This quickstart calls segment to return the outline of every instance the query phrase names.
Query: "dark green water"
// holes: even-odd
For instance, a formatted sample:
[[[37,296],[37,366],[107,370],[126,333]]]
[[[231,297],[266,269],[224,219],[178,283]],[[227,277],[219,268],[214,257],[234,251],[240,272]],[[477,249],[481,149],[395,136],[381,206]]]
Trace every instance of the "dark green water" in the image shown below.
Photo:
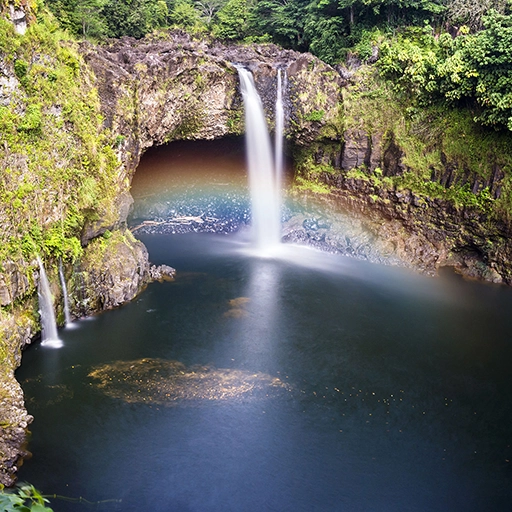
[[[306,249],[291,249],[280,259],[260,259],[247,253],[238,235],[189,234],[179,235],[141,235],[154,263],[169,263],[178,269],[176,282],[152,283],[135,301],[121,308],[79,322],[60,333],[65,345],[60,351],[34,346],[27,350],[17,375],[25,390],[29,412],[35,416],[30,447],[34,457],[20,469],[20,477],[46,492],[96,501],[115,500],[93,506],[52,499],[54,510],[217,512],[305,511],[507,511],[512,509],[512,378],[512,290],[505,287],[466,282],[450,274],[436,279]],[[158,394],[151,385],[169,382],[160,378],[170,360],[183,364],[179,389],[188,387],[185,378],[195,371],[188,395]],[[128,372],[100,384],[90,373],[103,364],[112,377],[119,362],[130,361],[133,367],[145,366],[141,359],[158,360],[157,370],[145,372],[136,383]],[[224,381],[234,375],[229,388]]]

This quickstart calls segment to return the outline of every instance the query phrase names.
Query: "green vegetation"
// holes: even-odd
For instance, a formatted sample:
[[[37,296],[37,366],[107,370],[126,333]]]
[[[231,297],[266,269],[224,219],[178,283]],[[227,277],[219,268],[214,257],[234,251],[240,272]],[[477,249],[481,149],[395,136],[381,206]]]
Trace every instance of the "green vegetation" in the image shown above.
[[[451,5],[469,0],[451,0],[448,4],[443,0],[411,0],[404,2],[391,0],[273,0],[46,0],[47,4],[61,22],[62,26],[77,36],[97,38],[127,36],[140,37],[162,27],[177,27],[210,32],[223,40],[272,41],[285,47],[300,50],[309,50],[328,62],[339,62],[355,45],[363,59],[371,54],[371,44],[376,35],[376,29],[393,30],[398,26],[421,23],[425,20],[443,22],[448,18],[457,21],[476,17],[473,9],[459,5],[450,9]],[[494,5],[501,0],[486,0]]]
[[[382,76],[382,70],[380,66],[364,66],[359,69],[353,82],[344,88],[343,99],[343,121],[345,137],[353,138],[363,134],[362,144],[368,138],[371,142],[373,151],[381,156],[370,166],[362,165],[358,168],[343,172],[344,177],[368,181],[377,188],[396,189],[410,189],[418,196],[437,198],[451,201],[456,207],[469,206],[502,218],[509,218],[512,211],[512,189],[510,179],[512,168],[512,140],[507,129],[496,130],[490,129],[475,122],[473,111],[461,104],[448,106],[440,96],[430,102],[404,87],[411,82],[401,83],[398,79],[390,80]],[[314,182],[321,181],[325,173],[340,174],[340,170],[334,169],[324,156],[336,153],[336,146],[331,150],[324,144],[321,148],[314,143],[296,154],[297,169],[301,176]],[[493,197],[496,189],[490,190],[497,168],[501,181],[498,200]],[[390,169],[389,158],[395,158],[399,167]],[[388,161],[385,173],[382,168],[383,160]],[[319,163],[317,155],[323,155]]]
[[[20,484],[13,489],[6,491],[2,488],[0,491],[0,509],[5,512],[52,512],[52,509],[46,506],[48,500],[42,496],[40,492],[35,489],[34,486],[27,484]]]
[[[5,30],[0,30],[0,60],[13,70],[20,83],[11,92],[9,102],[0,107],[0,166],[2,173],[0,180],[0,239],[0,261],[24,258],[29,261],[37,254],[47,257],[75,260],[81,255],[80,232],[86,220],[100,215],[114,218],[113,199],[118,189],[116,177],[119,163],[113,149],[119,142],[103,129],[97,92],[91,85],[92,81],[74,46],[59,30],[53,18],[39,12],[39,23],[33,23],[24,36],[13,34],[12,26],[0,17],[0,23]]]
[[[328,194],[331,190],[329,186],[322,182],[320,180],[317,175],[314,179],[309,175],[307,179],[301,176],[297,176],[294,184],[294,188],[299,191],[308,191],[313,192],[317,194]]]
[[[512,15],[505,15],[493,10],[482,17],[483,29],[474,34],[462,29],[462,34],[455,38],[445,33],[436,38],[432,34],[432,28],[427,26],[422,29],[408,29],[392,40],[381,45],[381,57],[378,64],[384,77],[394,82],[396,91],[407,96],[421,106],[441,101],[450,106],[468,106],[473,112],[475,121],[498,129],[505,128],[512,130]]]
[[[322,121],[325,115],[325,111],[321,110],[314,110],[305,116],[304,119],[308,121],[318,121],[316,122]]]

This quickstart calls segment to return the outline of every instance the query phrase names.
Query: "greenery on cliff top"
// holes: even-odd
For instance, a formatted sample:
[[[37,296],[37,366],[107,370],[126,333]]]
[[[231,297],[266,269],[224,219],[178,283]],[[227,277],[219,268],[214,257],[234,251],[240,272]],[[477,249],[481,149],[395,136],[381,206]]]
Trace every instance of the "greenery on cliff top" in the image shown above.
[[[307,0],[156,0],[45,0],[58,18],[61,25],[77,36],[99,38],[127,35],[139,37],[161,27],[179,27],[231,41],[271,41],[288,48],[311,52],[330,64],[340,63],[349,55],[356,55],[362,60],[378,60],[384,76],[397,84],[397,89],[417,95],[423,105],[444,99],[449,105],[476,107],[475,120],[481,124],[512,129],[512,2],[508,0],[483,0],[477,4],[469,0]]]
[[[86,219],[93,219],[98,216],[116,218],[112,203],[119,186],[116,181],[119,164],[110,134],[103,129],[97,92],[92,85],[92,78],[73,44],[60,33],[57,24],[46,16],[41,16],[38,23],[32,23],[24,36],[14,34],[13,27],[4,18],[0,18],[0,64],[15,74],[17,80],[10,80],[7,87],[10,96],[0,104],[0,167],[2,171],[0,182],[0,260],[24,258],[30,261],[36,255],[74,259],[81,254],[80,232]]]
[[[421,25],[426,22],[438,27],[467,25],[471,30],[478,30],[482,24],[482,16],[491,9],[504,13],[510,4],[509,0],[483,0],[477,3],[471,0],[235,0],[45,0],[65,28],[78,36],[95,37],[116,37],[127,35],[139,38],[157,28],[175,26],[209,32],[222,39],[241,41],[246,40],[272,41],[285,47],[303,51],[311,51],[327,62],[338,62],[357,45],[361,53],[368,52],[375,29],[385,32],[406,26]]]

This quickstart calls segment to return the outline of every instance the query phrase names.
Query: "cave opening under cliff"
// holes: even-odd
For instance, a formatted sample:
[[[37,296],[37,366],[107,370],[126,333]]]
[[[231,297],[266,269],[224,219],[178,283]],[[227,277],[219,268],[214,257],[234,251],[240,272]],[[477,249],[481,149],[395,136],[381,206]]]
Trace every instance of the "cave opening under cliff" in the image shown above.
[[[191,232],[203,232],[230,233],[244,228],[250,221],[250,203],[244,138],[232,136],[214,140],[176,141],[163,145],[151,147],[143,155],[132,180],[131,188],[134,204],[129,219],[129,225],[134,233],[149,233],[172,234]],[[294,172],[292,158],[285,158],[285,187],[290,183]]]

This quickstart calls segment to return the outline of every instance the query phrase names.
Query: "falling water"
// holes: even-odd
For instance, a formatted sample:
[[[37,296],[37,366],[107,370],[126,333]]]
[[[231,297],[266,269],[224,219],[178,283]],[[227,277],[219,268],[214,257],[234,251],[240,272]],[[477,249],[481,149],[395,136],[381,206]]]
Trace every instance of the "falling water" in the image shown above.
[[[59,263],[59,276],[61,284],[63,296],[64,304],[64,310],[65,324],[68,325],[71,323],[71,320],[69,308],[69,301],[66,283],[63,271],[62,260]]]
[[[40,277],[38,291],[39,304],[42,330],[42,345],[53,348],[59,348],[63,346],[62,342],[59,338],[57,332],[57,327],[53,308],[52,297],[46,273],[41,259],[38,256],[38,260],[40,271]]]
[[[277,76],[277,90],[275,112],[275,142],[274,146],[275,156],[275,172],[277,189],[279,196],[282,185],[283,169],[283,143],[284,121],[283,90],[282,70],[279,68]],[[280,199],[278,203],[282,203]]]
[[[252,215],[252,226],[255,245],[260,253],[267,253],[274,248],[279,245],[281,236],[280,206],[279,187],[277,181],[268,128],[265,119],[261,100],[256,90],[252,74],[243,68],[238,68],[245,111],[247,157],[249,172],[249,185],[251,197]]]

